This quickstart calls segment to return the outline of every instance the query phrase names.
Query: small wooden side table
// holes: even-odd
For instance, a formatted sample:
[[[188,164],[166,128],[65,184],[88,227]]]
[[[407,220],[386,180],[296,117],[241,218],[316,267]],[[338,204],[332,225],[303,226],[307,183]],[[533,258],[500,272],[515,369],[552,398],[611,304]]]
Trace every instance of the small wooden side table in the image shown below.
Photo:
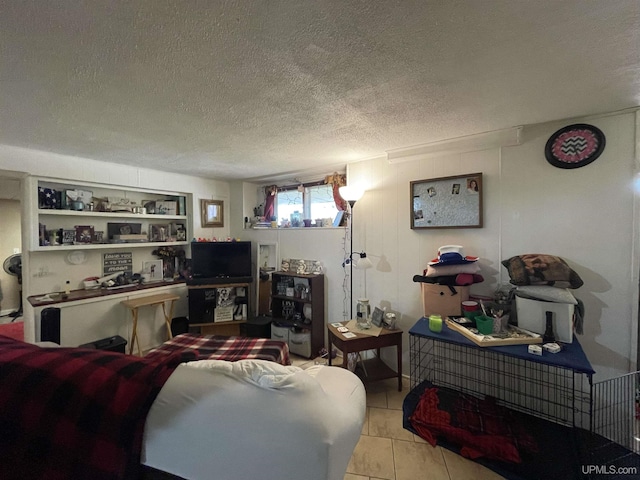
[[[366,373],[366,380],[373,381],[396,377],[398,378],[398,391],[402,391],[402,330],[396,329],[392,330],[382,329],[378,336],[368,335],[352,331],[357,336],[350,338],[345,338],[332,324],[328,324],[328,332],[329,352],[331,352],[333,344],[343,352],[343,368],[347,368],[348,364],[348,354],[373,349],[377,349],[377,357],[363,361],[363,366]],[[380,358],[380,349],[389,346],[396,346],[397,356],[397,372],[392,369],[383,362]],[[331,355],[329,354],[329,365],[332,365]]]
[[[137,342],[138,356],[141,356],[141,350],[137,334],[138,312],[139,307],[146,306],[151,306],[162,305],[163,312],[167,329],[167,334],[168,340],[173,338],[171,331],[171,321],[173,314],[175,300],[181,298],[177,295],[173,294],[159,294],[151,296],[140,297],[129,300],[121,301],[123,305],[131,310],[132,314],[133,326],[132,330],[131,343],[129,347],[129,354],[132,354],[135,342]],[[165,302],[169,302],[169,310],[167,311]]]

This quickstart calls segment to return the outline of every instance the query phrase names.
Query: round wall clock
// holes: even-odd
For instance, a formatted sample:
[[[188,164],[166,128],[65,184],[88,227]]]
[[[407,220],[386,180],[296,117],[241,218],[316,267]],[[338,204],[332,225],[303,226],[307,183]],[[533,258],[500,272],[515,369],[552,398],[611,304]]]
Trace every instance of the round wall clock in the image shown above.
[[[594,126],[586,124],[574,124],[565,127],[555,132],[548,140],[545,147],[545,155],[548,162],[553,165],[559,168],[568,169],[578,168],[589,164],[597,159],[605,148],[605,137],[602,131]]]

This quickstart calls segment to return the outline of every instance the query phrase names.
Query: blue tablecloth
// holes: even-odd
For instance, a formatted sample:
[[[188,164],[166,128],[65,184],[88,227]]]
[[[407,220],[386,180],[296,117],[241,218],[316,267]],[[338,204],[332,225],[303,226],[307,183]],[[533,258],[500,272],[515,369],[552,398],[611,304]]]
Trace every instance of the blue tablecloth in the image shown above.
[[[429,330],[429,323],[428,318],[423,317],[409,330],[409,334],[434,339],[441,341],[495,352],[509,356],[543,364],[565,368],[588,375],[590,382],[592,376],[595,372],[592,367],[575,335],[571,344],[562,344],[562,351],[555,354],[543,350],[543,355],[539,356],[528,353],[528,345],[516,345],[493,347],[480,347],[470,340],[461,334],[449,328],[444,325],[440,333],[435,333]]]

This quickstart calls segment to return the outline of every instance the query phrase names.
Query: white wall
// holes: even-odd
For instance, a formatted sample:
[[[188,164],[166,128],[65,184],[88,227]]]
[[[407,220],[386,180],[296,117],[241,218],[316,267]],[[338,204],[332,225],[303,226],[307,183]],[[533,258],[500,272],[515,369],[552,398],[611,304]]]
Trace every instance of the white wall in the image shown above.
[[[608,378],[635,368],[637,330],[638,262],[635,247],[638,237],[634,206],[636,119],[634,112],[584,119],[577,119],[525,127],[522,145],[461,154],[432,156],[392,165],[383,157],[348,165],[348,183],[363,185],[368,190],[354,208],[354,250],[365,250],[375,265],[373,269],[354,272],[354,298],[366,295],[374,306],[384,306],[399,313],[399,326],[404,329],[403,372],[409,373],[408,331],[422,315],[419,285],[412,281],[435,255],[440,245],[463,244],[466,254],[479,256],[484,282],[471,287],[472,294],[492,295],[496,287],[510,280],[501,262],[515,254],[546,253],[562,257],[575,269],[586,284],[573,293],[585,303],[585,334],[578,337],[597,373],[596,379]],[[480,229],[411,230],[409,181],[463,174],[482,172],[484,189],[484,227]],[[279,241],[281,257],[319,259],[327,268],[327,319],[333,321],[343,318],[343,229],[316,232],[302,230],[264,230],[237,232],[236,236],[257,241]],[[608,141],[600,158],[588,166],[571,170],[554,168],[544,158],[544,146],[550,135],[559,128],[580,121],[593,124],[603,130]],[[386,351],[384,359],[394,366],[395,353]]]
[[[499,284],[509,282],[507,272],[500,262],[513,255],[529,253],[546,253],[563,257],[584,280],[585,285],[573,293],[585,303],[585,335],[578,337],[597,373],[596,378],[606,378],[628,371],[635,358],[635,340],[637,332],[637,262],[634,256],[635,230],[633,179],[634,175],[635,113],[586,119],[604,131],[608,143],[600,158],[586,167],[569,170],[554,168],[544,158],[544,147],[549,136],[557,129],[580,120],[559,122],[525,128],[523,143],[518,146],[486,151],[431,158],[393,165],[382,159],[349,165],[349,183],[362,183],[369,189],[355,207],[355,238],[373,258],[385,256],[391,266],[391,271],[367,270],[367,296],[375,303],[384,303],[402,312],[401,327],[408,330],[421,315],[419,288],[410,279],[425,267],[440,245],[462,244],[467,254],[479,256],[485,282],[472,286],[472,293],[491,294]],[[484,229],[411,230],[409,220],[409,181],[469,173],[482,172],[484,187]]]

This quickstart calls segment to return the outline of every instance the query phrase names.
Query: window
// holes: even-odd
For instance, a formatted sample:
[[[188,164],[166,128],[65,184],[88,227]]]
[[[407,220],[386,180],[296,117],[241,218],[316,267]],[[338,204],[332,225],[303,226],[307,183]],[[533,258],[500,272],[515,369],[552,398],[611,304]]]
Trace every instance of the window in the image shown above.
[[[334,219],[338,211],[333,198],[332,185],[322,183],[302,187],[304,188],[294,187],[290,188],[284,187],[278,191],[276,201],[276,210],[279,224],[283,219],[291,222],[292,226],[296,226],[296,221],[300,227],[304,219],[311,219],[313,223],[317,219]]]

